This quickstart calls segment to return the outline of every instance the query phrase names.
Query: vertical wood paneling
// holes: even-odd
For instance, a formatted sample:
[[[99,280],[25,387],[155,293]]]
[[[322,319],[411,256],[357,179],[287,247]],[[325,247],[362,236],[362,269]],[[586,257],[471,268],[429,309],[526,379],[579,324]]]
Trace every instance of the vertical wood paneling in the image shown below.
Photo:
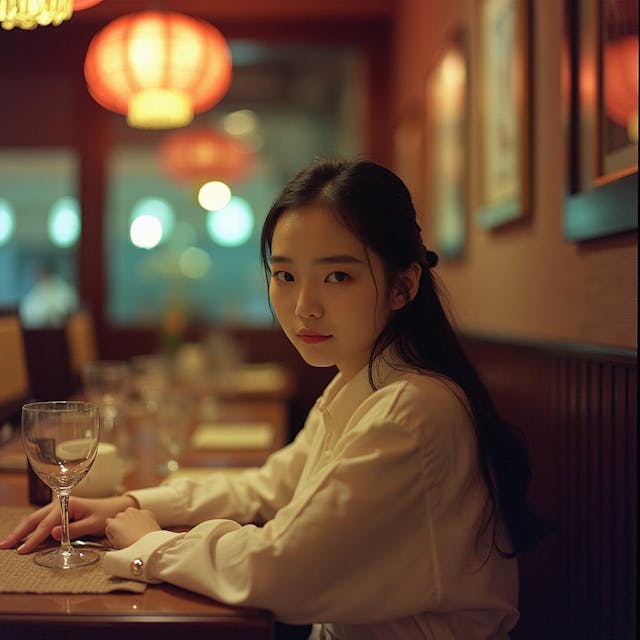
[[[628,459],[625,467],[627,472],[626,478],[628,514],[626,525],[628,540],[627,546],[629,550],[625,559],[625,565],[627,569],[625,590],[627,594],[627,628],[631,630],[637,630],[637,543],[638,539],[637,518],[637,504],[638,470],[637,461],[638,445],[637,441],[638,421],[637,409],[638,405],[637,391],[638,387],[637,366],[626,370],[627,408],[628,412],[626,423],[629,427],[628,432],[627,449]]]
[[[613,412],[614,402],[613,392],[614,388],[613,366],[602,366],[600,372],[599,401],[600,407],[599,416],[601,440],[599,461],[601,471],[600,475],[601,479],[599,495],[599,507],[602,511],[599,561],[602,571],[601,580],[594,582],[597,589],[597,602],[604,602],[611,594],[615,586],[615,577],[613,551],[612,545],[606,545],[607,540],[615,540],[613,504],[615,487],[611,473],[605,471],[614,468],[613,448],[615,435],[614,431],[615,417]],[[607,629],[611,629],[613,624],[612,609],[604,608],[601,613],[601,634]]]
[[[626,640],[636,637],[637,431],[637,359],[633,356],[608,355],[569,347],[519,345],[468,338],[467,349],[502,413],[524,430],[532,453],[534,506],[556,524],[556,531],[539,549],[521,559],[521,621],[512,638],[536,640],[541,637],[568,640]],[[548,592],[554,593],[555,603],[549,603]]]

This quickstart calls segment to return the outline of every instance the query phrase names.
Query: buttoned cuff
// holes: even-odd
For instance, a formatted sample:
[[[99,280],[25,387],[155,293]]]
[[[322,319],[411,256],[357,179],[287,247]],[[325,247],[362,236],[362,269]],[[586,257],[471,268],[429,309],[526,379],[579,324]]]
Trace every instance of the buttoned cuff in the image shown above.
[[[163,530],[149,533],[130,546],[120,550],[107,552],[104,557],[103,568],[106,573],[119,577],[150,583],[158,583],[162,580],[153,577],[152,564],[152,556],[158,548],[174,538],[181,538],[184,534],[176,533]]]

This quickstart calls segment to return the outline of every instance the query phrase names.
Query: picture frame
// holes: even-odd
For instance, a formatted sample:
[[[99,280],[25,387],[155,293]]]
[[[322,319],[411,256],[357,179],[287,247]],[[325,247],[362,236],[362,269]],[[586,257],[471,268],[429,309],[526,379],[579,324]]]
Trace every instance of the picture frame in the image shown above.
[[[476,157],[476,220],[481,227],[492,228],[529,217],[532,210],[532,151],[532,107],[533,85],[532,62],[532,0],[481,0],[479,7],[477,49],[478,70],[476,76],[476,94],[478,110]]]
[[[411,194],[419,221],[423,219],[424,212],[420,208],[424,195],[423,177],[424,167],[424,127],[422,105],[421,101],[414,97],[411,102],[401,113],[397,119],[393,128],[393,165],[397,173],[405,183]]]
[[[426,190],[428,197],[425,208],[429,217],[430,238],[434,248],[442,258],[451,260],[461,258],[464,253],[468,233],[469,183],[470,112],[470,70],[467,32],[462,27],[450,37],[426,79],[425,90],[427,145],[425,150]]]
[[[565,240],[582,241],[632,231],[638,227],[637,208],[637,113],[638,5],[634,0],[565,0],[565,18],[562,69],[562,93],[567,145],[567,186],[563,223]],[[633,125],[624,121],[624,116],[634,105],[628,102],[635,94],[635,141],[631,136]],[[625,70],[627,83],[635,81],[635,85],[616,86]],[[635,50],[624,50],[623,43],[635,38]]]

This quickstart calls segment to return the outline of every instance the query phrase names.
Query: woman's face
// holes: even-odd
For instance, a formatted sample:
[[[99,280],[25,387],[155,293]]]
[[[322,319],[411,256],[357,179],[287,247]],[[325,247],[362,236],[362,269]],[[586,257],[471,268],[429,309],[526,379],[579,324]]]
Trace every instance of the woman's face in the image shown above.
[[[284,212],[276,223],[271,244],[271,277],[269,289],[270,300],[284,332],[306,361],[313,366],[336,366],[348,380],[367,364],[374,343],[389,320],[392,310],[401,307],[405,300],[389,292],[381,259],[371,251],[366,252],[360,240],[340,223],[331,213],[318,205]]]

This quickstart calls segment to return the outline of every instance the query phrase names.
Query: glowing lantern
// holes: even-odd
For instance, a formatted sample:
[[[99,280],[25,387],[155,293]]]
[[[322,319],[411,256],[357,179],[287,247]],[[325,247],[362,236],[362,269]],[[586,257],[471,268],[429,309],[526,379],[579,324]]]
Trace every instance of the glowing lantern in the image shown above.
[[[164,173],[171,179],[191,184],[200,184],[212,180],[221,180],[227,183],[236,183],[245,177],[251,171],[254,161],[254,155],[250,148],[240,139],[206,128],[195,128],[173,133],[165,138],[160,149],[161,162]]]
[[[85,76],[91,96],[105,108],[127,115],[127,122],[133,127],[158,129],[184,126],[191,122],[194,114],[209,109],[223,97],[231,82],[231,54],[223,35],[210,24],[179,13],[166,11],[144,11],[117,18],[95,35],[88,48],[84,68]]]
[[[604,55],[604,99],[606,112],[610,119],[620,126],[627,128],[632,140],[637,141],[638,103],[638,35],[624,37],[606,44]]]

